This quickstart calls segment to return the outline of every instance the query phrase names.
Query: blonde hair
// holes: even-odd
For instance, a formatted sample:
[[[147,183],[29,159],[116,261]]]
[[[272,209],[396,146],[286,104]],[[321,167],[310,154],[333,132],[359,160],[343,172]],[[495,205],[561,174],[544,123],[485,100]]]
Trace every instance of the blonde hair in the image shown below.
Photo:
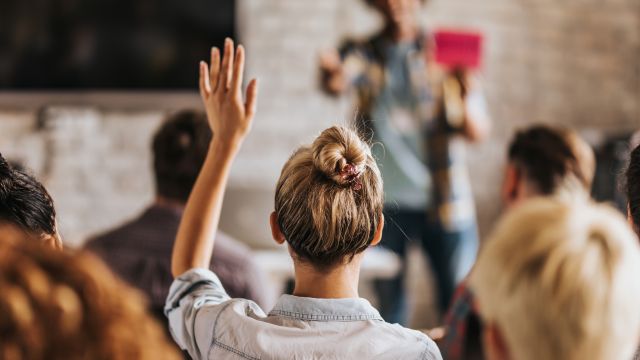
[[[60,251],[53,251],[36,242],[5,238],[2,231],[0,238],[0,335],[0,359],[178,359],[179,355],[170,343],[161,327],[146,312],[142,296],[121,282],[94,256],[84,253],[73,255]]]
[[[525,202],[503,218],[481,252],[469,284],[477,296],[481,316],[484,320],[497,326],[501,333],[513,358],[518,360],[537,359],[630,359],[640,337],[640,282],[636,279],[640,273],[640,250],[635,237],[621,215],[611,208],[581,200],[570,202],[547,198],[540,198]]]
[[[323,131],[310,146],[303,146],[294,153],[284,166],[276,188],[275,201],[275,210],[280,228],[288,243],[299,259],[310,263],[319,270],[327,269],[346,260],[350,261],[353,256],[365,250],[371,243],[382,218],[383,196],[381,175],[368,145],[353,131],[344,127],[335,126]]]

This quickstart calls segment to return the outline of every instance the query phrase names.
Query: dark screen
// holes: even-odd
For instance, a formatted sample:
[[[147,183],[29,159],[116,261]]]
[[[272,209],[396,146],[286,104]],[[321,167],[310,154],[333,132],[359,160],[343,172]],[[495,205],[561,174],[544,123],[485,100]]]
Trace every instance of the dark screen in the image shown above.
[[[198,60],[208,60],[210,46],[221,46],[225,37],[234,35],[234,0],[0,0],[0,90],[51,89],[192,89],[197,85]]]

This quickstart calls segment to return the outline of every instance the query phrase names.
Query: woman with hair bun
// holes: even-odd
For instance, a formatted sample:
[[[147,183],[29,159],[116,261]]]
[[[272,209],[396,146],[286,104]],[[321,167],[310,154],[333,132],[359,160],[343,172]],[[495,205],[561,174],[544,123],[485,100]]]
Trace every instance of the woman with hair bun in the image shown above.
[[[369,303],[357,295],[359,272],[364,250],[379,243],[384,225],[382,179],[368,145],[354,132],[343,127],[333,127],[326,130],[309,146],[300,147],[285,164],[276,188],[275,209],[270,218],[273,237],[278,244],[287,243],[295,267],[295,287],[293,295],[283,295],[268,315],[251,300],[229,298],[215,274],[208,270],[229,170],[244,138],[249,131],[255,113],[258,83],[254,80],[249,83],[244,101],[241,88],[244,63],[244,49],[240,46],[234,51],[232,40],[226,40],[222,62],[217,48],[212,50],[210,68],[204,62],[200,64],[200,90],[214,135],[206,160],[189,199],[175,242],[171,269],[175,277],[165,308],[171,331],[177,343],[195,359],[288,359],[292,358],[361,359],[402,359],[407,358],[442,359],[434,342],[422,333],[387,323]]]

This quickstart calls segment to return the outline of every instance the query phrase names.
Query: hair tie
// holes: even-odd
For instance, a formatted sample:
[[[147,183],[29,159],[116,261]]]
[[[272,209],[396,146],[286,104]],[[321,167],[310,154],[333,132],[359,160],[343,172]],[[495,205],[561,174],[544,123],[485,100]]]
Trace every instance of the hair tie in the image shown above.
[[[352,164],[347,164],[340,172],[340,176],[343,181],[351,184],[353,190],[358,191],[362,189],[362,183],[360,179],[360,171],[357,167]]]

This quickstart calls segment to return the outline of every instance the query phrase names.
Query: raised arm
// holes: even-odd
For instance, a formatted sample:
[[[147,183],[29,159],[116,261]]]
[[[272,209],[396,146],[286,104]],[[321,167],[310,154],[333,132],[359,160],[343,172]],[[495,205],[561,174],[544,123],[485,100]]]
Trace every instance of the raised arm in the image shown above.
[[[322,51],[319,56],[320,80],[321,89],[326,93],[333,96],[340,95],[347,87],[347,79],[340,55],[337,50],[333,49]]]
[[[463,84],[464,120],[463,133],[468,140],[472,142],[478,142],[487,138],[491,131],[491,121],[484,96],[476,78],[468,72],[464,76]]]
[[[233,40],[226,39],[224,49],[224,55],[221,62],[219,49],[213,48],[211,52],[211,63],[209,67],[204,61],[200,63],[200,93],[207,113],[209,124],[214,135],[203,166],[188,200],[175,241],[172,258],[172,274],[176,277],[193,268],[209,268],[214,241],[218,226],[225,188],[232,163],[245,137],[250,130],[256,107],[258,87],[255,78],[248,83],[245,101],[242,91],[242,85],[244,66],[244,50],[241,45],[234,51]]]

